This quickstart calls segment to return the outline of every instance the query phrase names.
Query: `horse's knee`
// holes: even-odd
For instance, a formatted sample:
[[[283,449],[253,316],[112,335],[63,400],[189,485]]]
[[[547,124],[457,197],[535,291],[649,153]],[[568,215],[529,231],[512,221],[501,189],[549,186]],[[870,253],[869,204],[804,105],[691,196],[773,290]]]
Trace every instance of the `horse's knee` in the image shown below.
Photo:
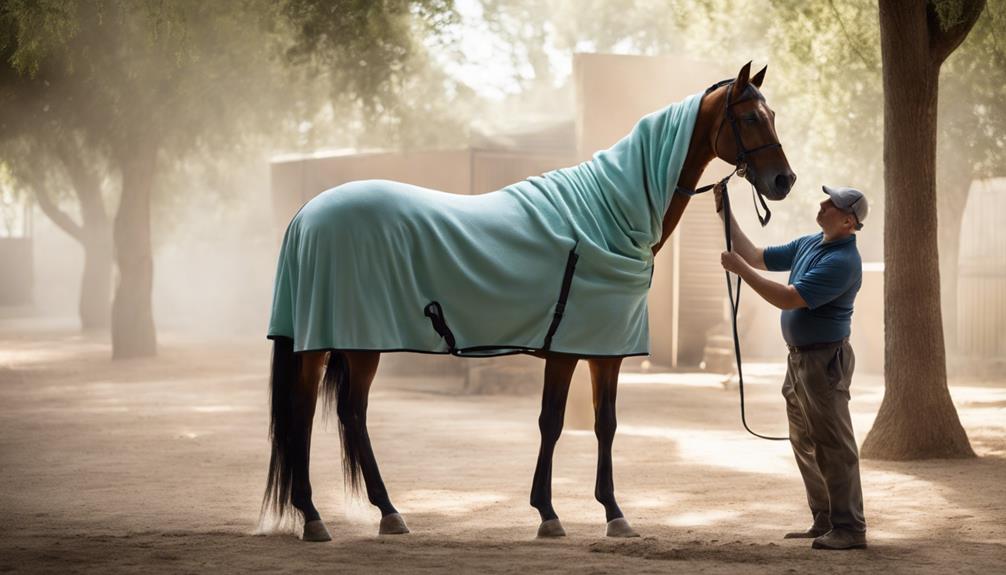
[[[557,442],[561,434],[563,426],[563,419],[550,414],[544,414],[539,417],[539,428],[543,442],[553,443]]]
[[[608,440],[613,439],[617,428],[617,420],[613,409],[608,409],[602,406],[595,414],[595,425],[594,423],[595,436],[600,440]]]

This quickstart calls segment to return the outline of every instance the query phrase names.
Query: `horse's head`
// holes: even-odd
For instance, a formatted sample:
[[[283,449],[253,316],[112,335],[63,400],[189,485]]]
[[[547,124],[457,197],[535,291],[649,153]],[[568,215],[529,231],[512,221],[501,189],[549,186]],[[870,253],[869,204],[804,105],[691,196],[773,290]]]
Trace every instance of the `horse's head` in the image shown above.
[[[780,200],[786,197],[797,177],[791,170],[775,129],[775,113],[768,105],[760,90],[767,68],[750,77],[750,61],[740,71],[734,80],[723,82],[719,89],[723,104],[712,144],[714,153],[721,159],[738,167],[738,173],[746,178],[760,194],[771,200]]]

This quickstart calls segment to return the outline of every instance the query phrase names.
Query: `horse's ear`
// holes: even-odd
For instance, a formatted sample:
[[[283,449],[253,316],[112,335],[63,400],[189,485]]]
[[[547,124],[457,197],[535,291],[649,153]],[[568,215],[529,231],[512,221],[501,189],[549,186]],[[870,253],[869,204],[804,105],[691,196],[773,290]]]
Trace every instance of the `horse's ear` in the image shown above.
[[[751,79],[751,83],[757,88],[761,88],[767,69],[767,64]]]
[[[751,62],[750,61],[742,67],[735,81],[732,94],[734,100],[740,98],[748,86],[750,75]]]

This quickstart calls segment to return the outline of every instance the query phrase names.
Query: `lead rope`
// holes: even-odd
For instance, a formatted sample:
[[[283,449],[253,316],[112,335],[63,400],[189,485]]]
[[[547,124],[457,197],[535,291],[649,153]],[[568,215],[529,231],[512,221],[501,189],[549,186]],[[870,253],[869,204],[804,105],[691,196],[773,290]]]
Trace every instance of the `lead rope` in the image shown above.
[[[742,283],[739,275],[737,279],[737,284],[735,289],[730,277],[730,272],[726,271],[728,294],[731,306],[731,313],[732,331],[738,376],[741,418],[743,426],[751,434],[761,439],[781,441],[790,439],[786,437],[765,436],[755,432],[748,426],[746,419],[745,400],[741,353],[737,324],[741,287]],[[728,251],[732,251],[731,211],[727,186],[728,181],[733,174],[732,173],[719,182],[723,185],[722,201],[723,205],[725,238]],[[762,204],[766,212],[764,219],[758,211],[757,202],[755,205],[756,213],[763,227],[767,224],[771,216],[771,214],[763,199]],[[736,291],[736,299],[733,292]]]

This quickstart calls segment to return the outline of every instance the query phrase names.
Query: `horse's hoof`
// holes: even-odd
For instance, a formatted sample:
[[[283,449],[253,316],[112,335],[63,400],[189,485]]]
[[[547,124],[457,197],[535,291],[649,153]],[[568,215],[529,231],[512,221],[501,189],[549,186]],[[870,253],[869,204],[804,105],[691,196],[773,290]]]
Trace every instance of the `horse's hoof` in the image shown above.
[[[402,516],[398,513],[393,513],[386,516],[382,517],[380,524],[379,533],[381,535],[387,535],[406,534],[410,532]]]
[[[634,530],[632,528],[624,517],[619,517],[607,523],[606,532],[606,537],[611,537],[628,538],[639,537],[639,534]]]
[[[305,523],[302,540],[306,542],[324,542],[331,541],[332,538],[330,534],[322,520],[314,520]]]
[[[537,538],[549,538],[562,537],[567,534],[561,524],[560,520],[557,518],[544,521],[540,524],[537,533]]]

